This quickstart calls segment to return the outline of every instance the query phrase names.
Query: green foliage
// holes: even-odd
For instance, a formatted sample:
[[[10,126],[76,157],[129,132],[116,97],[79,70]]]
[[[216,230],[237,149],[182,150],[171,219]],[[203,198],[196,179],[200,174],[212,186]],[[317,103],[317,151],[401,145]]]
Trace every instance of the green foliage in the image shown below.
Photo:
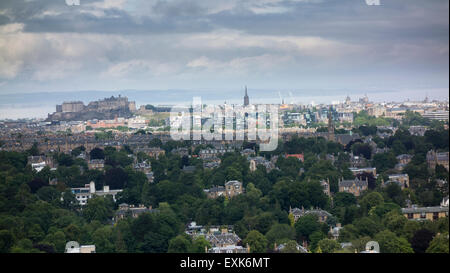
[[[320,230],[321,226],[316,215],[311,215],[311,214],[299,218],[295,224],[295,228],[297,237],[298,240],[303,241],[301,240],[306,240],[310,241],[310,236],[313,232],[318,231]]]
[[[333,253],[337,250],[341,248],[339,243],[334,240],[328,239],[322,239],[322,240],[318,242],[318,247],[321,249],[322,253]]]
[[[248,233],[247,237],[243,240],[244,245],[245,245],[249,244],[251,253],[262,253],[266,252],[268,242],[265,236],[258,231],[257,230],[253,230]]]
[[[374,155],[373,158],[373,163],[374,167],[376,167],[378,173],[382,173],[390,169],[394,168],[398,161],[397,160],[394,153],[390,152],[386,153],[379,153]]]
[[[449,238],[448,231],[447,233],[441,234],[436,236],[431,242],[427,250],[426,249],[426,253],[449,253]]]
[[[178,235],[170,240],[169,242],[168,253],[188,253],[191,251],[192,247],[192,243],[189,237],[185,235]]]
[[[396,236],[395,233],[392,232],[388,230],[384,230],[375,235],[375,240],[379,243],[380,247],[380,252],[383,253],[412,253],[414,252],[409,242],[404,238]]]
[[[105,223],[110,219],[112,218],[113,214],[114,202],[113,204],[112,198],[96,197],[95,197],[88,200],[87,204],[83,210],[83,215],[86,220],[90,222],[96,220]]]
[[[271,228],[266,234],[266,237],[268,241],[270,246],[274,243],[279,243],[287,240],[291,240],[295,239],[296,233],[294,228],[287,224],[274,224]]]
[[[360,111],[359,113],[355,114],[354,115],[354,119],[353,123],[355,127],[359,127],[364,125],[369,126],[388,126],[392,123],[387,119],[383,117],[379,117],[377,118],[373,116],[369,116],[366,111]]]

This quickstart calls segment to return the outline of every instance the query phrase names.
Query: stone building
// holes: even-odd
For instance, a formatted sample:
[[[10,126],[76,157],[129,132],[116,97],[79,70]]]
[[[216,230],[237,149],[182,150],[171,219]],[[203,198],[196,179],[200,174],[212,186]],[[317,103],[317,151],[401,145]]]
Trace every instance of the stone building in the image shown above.
[[[299,218],[300,218],[307,215],[314,215],[318,217],[319,222],[325,223],[329,217],[333,216],[332,215],[326,211],[318,208],[314,209],[306,210],[302,207],[301,209],[297,208],[290,208],[289,213],[290,215],[291,213],[294,217],[294,221],[297,222]]]
[[[339,186],[339,192],[347,192],[352,194],[356,196],[360,196],[362,192],[368,189],[368,180],[366,176],[366,180],[361,180],[357,178],[353,180],[340,180],[338,184]]]
[[[426,158],[427,160],[428,168],[432,171],[434,171],[436,166],[436,165],[440,165],[444,166],[449,172],[449,152],[437,152],[433,150],[430,150],[427,154]]]

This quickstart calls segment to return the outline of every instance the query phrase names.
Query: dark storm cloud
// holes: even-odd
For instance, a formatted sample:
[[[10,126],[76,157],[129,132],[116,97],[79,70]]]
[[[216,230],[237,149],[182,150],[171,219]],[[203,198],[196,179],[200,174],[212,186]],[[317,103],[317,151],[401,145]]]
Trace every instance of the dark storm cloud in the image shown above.
[[[232,7],[212,14],[203,1],[194,0],[176,1],[130,1],[134,9],[103,8],[101,17],[88,12],[82,7],[103,2],[99,0],[81,0],[81,7],[68,7],[63,0],[49,0],[37,1],[9,0],[0,2],[0,10],[6,9],[8,17],[0,14],[0,24],[14,23],[25,23],[24,32],[85,32],[130,34],[191,32],[208,31],[214,28],[226,28],[240,30],[255,34],[318,36],[339,40],[390,41],[406,39],[433,39],[441,42],[448,39],[448,10],[443,9],[447,0],[399,0],[381,1],[382,5],[377,7],[366,5],[364,0],[293,1],[268,1],[264,6],[255,1],[236,1]],[[251,8],[263,6],[268,8],[281,7],[286,8],[286,12],[256,14]],[[228,0],[210,1],[218,4],[227,3]],[[135,11],[143,8],[137,15]],[[44,15],[48,11],[55,12]]]

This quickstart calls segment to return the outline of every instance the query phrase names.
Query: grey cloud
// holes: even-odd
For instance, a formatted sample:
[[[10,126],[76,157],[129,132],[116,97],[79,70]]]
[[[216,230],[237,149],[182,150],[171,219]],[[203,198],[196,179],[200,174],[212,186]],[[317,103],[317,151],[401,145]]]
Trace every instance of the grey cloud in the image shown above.
[[[17,39],[32,38],[35,43],[29,45],[38,47],[34,55],[30,53],[3,58],[8,61],[3,64],[0,50],[0,74],[14,64],[18,71],[15,78],[9,77],[6,83],[0,76],[0,92],[14,88],[64,88],[67,73],[75,73],[80,80],[69,79],[70,85],[77,84],[82,88],[84,83],[100,88],[116,87],[139,88],[146,85],[150,77],[152,84],[164,85],[170,83],[180,86],[191,84],[209,86],[217,84],[231,85],[249,78],[253,84],[268,85],[305,85],[336,84],[342,88],[346,85],[369,83],[375,85],[382,77],[386,85],[396,83],[413,86],[422,81],[429,82],[441,87],[448,84],[448,0],[381,0],[382,7],[367,6],[364,0],[325,0],[321,1],[281,0],[169,0],[143,0],[127,1],[124,6],[105,5],[99,0],[81,0],[81,7],[68,7],[63,0],[26,1],[22,0],[0,0],[0,28],[16,22],[24,25]],[[293,38],[312,37],[322,41],[328,52],[324,55],[321,48],[302,48],[303,40],[295,44]],[[84,51],[85,55],[76,55],[57,46],[76,42],[74,48]],[[65,73],[58,73],[58,66],[66,66],[70,69]],[[129,71],[128,77],[108,77],[108,72],[119,76]],[[198,38],[200,34],[212,36],[205,41]],[[229,45],[219,39],[221,35],[229,39]],[[187,37],[192,39],[188,47],[185,43]],[[101,80],[97,79],[99,74],[104,76]],[[37,85],[35,78],[42,80]],[[334,47],[326,47],[330,42]]]

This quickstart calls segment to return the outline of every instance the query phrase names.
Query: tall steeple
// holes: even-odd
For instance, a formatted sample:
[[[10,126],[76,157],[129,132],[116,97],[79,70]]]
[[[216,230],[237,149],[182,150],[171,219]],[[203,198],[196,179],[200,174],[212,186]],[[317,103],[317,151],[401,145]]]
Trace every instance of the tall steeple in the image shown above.
[[[335,141],[335,131],[333,119],[332,114],[332,109],[330,105],[328,113],[328,137],[329,141]]]
[[[245,86],[245,91],[244,102],[244,106],[248,106],[249,104],[249,97],[247,91],[247,86]]]

